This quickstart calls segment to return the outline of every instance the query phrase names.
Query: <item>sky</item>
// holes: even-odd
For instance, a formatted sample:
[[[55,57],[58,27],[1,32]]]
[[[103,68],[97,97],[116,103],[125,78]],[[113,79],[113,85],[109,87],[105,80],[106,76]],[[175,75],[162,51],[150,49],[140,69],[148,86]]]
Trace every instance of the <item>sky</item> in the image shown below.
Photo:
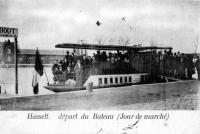
[[[155,46],[172,46],[174,51],[180,51],[186,53],[195,52],[195,45],[200,44],[200,0],[0,0],[0,26],[10,27],[14,27],[18,28],[19,34],[18,39],[20,48],[34,49],[38,47],[40,49],[55,49],[55,45],[59,43],[76,43],[80,40],[84,40],[85,43],[98,43],[99,39],[103,44],[120,44],[120,41],[129,41],[129,45],[141,44],[144,46],[154,45]],[[98,21],[102,24],[97,27],[96,23]],[[200,53],[200,45],[196,51]],[[5,38],[1,38],[0,40],[5,40]]]

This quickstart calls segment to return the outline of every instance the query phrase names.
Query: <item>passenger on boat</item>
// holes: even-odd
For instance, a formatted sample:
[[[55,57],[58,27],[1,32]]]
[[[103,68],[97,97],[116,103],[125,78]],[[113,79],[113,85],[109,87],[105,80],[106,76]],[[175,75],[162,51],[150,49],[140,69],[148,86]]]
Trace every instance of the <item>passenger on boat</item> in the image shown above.
[[[101,57],[100,59],[101,56],[100,51],[97,51],[97,54],[94,55],[95,59],[97,64],[99,64]]]
[[[188,56],[187,58],[186,56],[186,69],[188,78],[191,79],[192,78],[192,74],[196,73],[195,72],[194,68],[195,70],[195,66],[193,62],[193,57],[192,56]]]
[[[59,60],[58,64],[60,68],[61,66],[61,71],[64,71],[65,69],[65,68],[62,58],[61,60]]]
[[[81,64],[81,60],[79,59],[78,59],[74,69],[75,73],[76,87],[82,87],[83,83],[82,75],[83,73],[83,68]]]
[[[53,79],[54,79],[54,83],[60,83],[62,80],[60,76],[63,74],[61,64],[58,63],[58,60],[56,60],[52,68],[52,72],[54,76]]]
[[[60,67],[58,63],[58,60],[55,60],[54,65],[52,67],[52,72],[55,76],[56,73],[57,75],[60,69]]]
[[[195,65],[197,70],[198,78],[200,81],[200,60],[198,55],[197,58]]]
[[[74,62],[75,60],[75,56],[73,52],[71,55],[71,62]]]
[[[177,69],[178,64],[177,66],[178,59],[176,53],[174,53],[172,59],[172,68],[173,76],[176,77],[177,77],[177,73],[178,67]]]
[[[74,73],[75,61],[71,62],[69,65],[69,69],[71,73]]]
[[[184,78],[185,76],[185,61],[184,54],[182,52],[180,58],[179,70],[180,78]]]
[[[163,60],[162,61],[163,65],[162,70],[163,68],[163,75],[167,75],[166,63],[167,59],[167,52],[168,51],[164,50]]]
[[[63,64],[65,64],[63,66],[65,67],[63,71],[65,71],[69,65],[71,58],[71,54],[70,56],[69,51],[67,51],[65,56],[63,60]]]
[[[81,63],[82,69],[84,74],[88,75],[87,72],[91,72],[88,74],[116,74],[121,73],[119,74],[128,73],[150,73],[154,75],[155,77],[162,74],[162,75],[180,78],[187,78],[185,77],[191,78],[191,75],[195,72],[191,70],[195,69],[193,68],[195,67],[189,66],[189,61],[191,66],[193,64],[192,63],[190,59],[188,62],[188,58],[187,55],[181,54],[179,53],[181,52],[176,53],[172,53],[172,51],[167,51],[165,50],[163,55],[161,51],[158,52],[156,51],[144,53],[139,53],[131,51],[123,52],[118,51],[113,53],[109,51],[108,55],[105,51],[100,52],[98,50],[96,54],[94,53],[92,58],[89,56],[84,55],[80,56]],[[73,61],[77,59],[71,60],[72,55],[71,57],[67,51],[67,55],[65,57],[65,62],[68,56],[69,62],[67,62],[68,66],[67,67],[71,66],[70,67],[70,72],[75,65],[72,65]]]
[[[87,66],[87,62],[86,55],[83,55],[81,60],[81,64],[83,68],[83,71]]]

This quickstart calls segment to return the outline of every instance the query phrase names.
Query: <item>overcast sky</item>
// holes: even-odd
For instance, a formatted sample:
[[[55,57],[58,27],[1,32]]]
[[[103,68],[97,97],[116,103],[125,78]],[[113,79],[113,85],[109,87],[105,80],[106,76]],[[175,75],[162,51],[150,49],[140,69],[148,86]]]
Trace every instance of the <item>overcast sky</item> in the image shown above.
[[[54,49],[55,44],[59,43],[70,42],[77,43],[77,40],[85,40],[89,43],[96,43],[97,38],[102,40],[107,44],[112,42],[108,40],[114,40],[114,44],[118,44],[118,40],[122,38],[125,40],[130,40],[130,45],[137,44],[142,44],[146,46],[152,44],[157,44],[165,46],[172,46],[175,51],[179,50],[182,52],[194,52],[195,48],[195,44],[198,37],[200,38],[200,0],[193,1],[191,0],[0,0],[0,22],[1,26],[17,27],[19,30],[19,39],[20,48],[34,48],[38,47],[41,49]],[[98,19],[102,24],[99,26],[95,25]],[[200,53],[200,48],[198,50]],[[125,17],[125,19],[121,18]]]

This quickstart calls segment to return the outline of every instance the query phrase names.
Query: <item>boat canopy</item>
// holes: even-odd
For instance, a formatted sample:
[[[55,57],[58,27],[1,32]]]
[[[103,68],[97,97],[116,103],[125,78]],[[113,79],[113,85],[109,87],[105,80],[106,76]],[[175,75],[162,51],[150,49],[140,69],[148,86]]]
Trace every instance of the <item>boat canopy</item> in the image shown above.
[[[61,43],[63,44],[58,44],[54,46],[57,48],[64,48],[79,49],[85,49],[100,50],[134,50],[138,51],[145,50],[160,49],[172,49],[172,47],[164,47],[148,46],[127,46],[111,45],[107,45],[103,44],[105,45],[101,44],[103,45],[95,44],[83,44],[67,43]]]

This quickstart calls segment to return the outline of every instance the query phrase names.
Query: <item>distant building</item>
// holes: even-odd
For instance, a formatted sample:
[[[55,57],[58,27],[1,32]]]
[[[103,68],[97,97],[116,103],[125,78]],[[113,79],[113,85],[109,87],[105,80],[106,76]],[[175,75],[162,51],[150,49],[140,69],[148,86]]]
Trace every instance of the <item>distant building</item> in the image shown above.
[[[12,42],[0,42],[0,64],[14,64],[14,43]],[[39,48],[39,50],[43,64],[52,64],[55,60],[59,60],[63,59],[66,53],[66,51],[64,50],[40,50]],[[35,57],[36,49],[19,49],[18,56],[18,64],[34,64],[35,62]]]
[[[63,50],[64,51],[60,50],[39,50],[43,64],[52,64],[55,60],[59,60],[63,59],[65,55],[65,51]],[[20,49],[20,53],[18,55],[18,63],[21,64],[34,64],[35,62],[35,56],[36,50],[34,49]]]

